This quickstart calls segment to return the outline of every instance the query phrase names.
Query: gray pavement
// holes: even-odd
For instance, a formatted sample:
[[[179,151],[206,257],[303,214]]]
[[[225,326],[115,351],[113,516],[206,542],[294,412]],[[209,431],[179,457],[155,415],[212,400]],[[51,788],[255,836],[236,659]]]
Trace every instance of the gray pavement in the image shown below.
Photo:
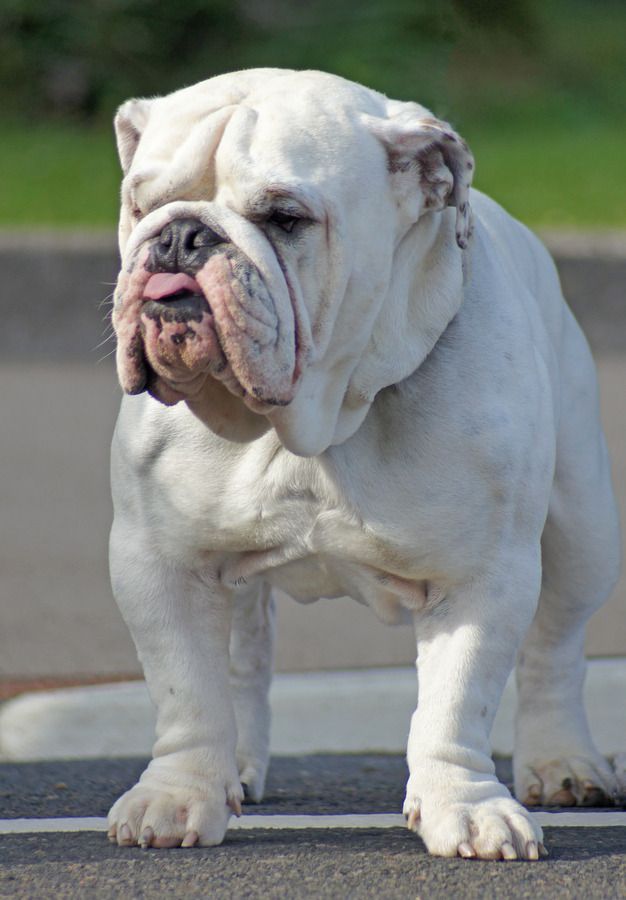
[[[420,841],[405,829],[342,831],[332,830],[233,832],[220,847],[188,850],[149,851],[112,847],[101,834],[0,836],[0,898],[72,900],[134,898],[214,898],[218,900],[257,898],[300,900],[359,898],[387,900],[528,900],[615,900],[626,896],[626,829],[618,828],[546,828],[546,840],[551,849],[550,858],[536,862],[492,862],[428,857]]]
[[[162,851],[119,848],[109,845],[103,833],[0,835],[0,897],[29,898],[207,897],[224,898],[424,898],[567,898],[626,898],[626,827],[580,828],[551,827],[545,830],[550,857],[534,864],[435,859],[427,855],[419,839],[404,829],[232,831],[221,847]],[[406,777],[405,761],[399,756],[347,755],[273,759],[266,800],[248,811],[263,814],[300,814],[398,812]],[[0,766],[0,818],[103,815],[117,795],[132,783],[144,764],[135,759]],[[497,761],[501,777],[510,778],[510,762]]]
[[[108,469],[109,445],[120,397],[113,368],[74,360],[62,362],[3,362],[0,366],[3,420],[11,425],[0,430],[0,457],[2,461],[0,525],[0,677],[35,677],[41,675],[140,674],[135,651],[110,592],[106,555],[111,511]],[[282,596],[279,601],[277,660],[278,671],[344,668],[411,663],[415,654],[411,628],[381,625],[369,610],[349,600],[324,601],[303,607]],[[626,509],[626,355],[603,354],[598,360],[605,419],[624,522]],[[626,581],[624,577],[612,600],[592,619],[587,650],[596,655],[626,655]]]
[[[319,754],[276,758],[271,761],[264,801],[259,804],[247,804],[247,809],[256,814],[275,815],[369,813],[400,813],[408,771],[403,756],[391,754]],[[149,760],[134,757],[125,759],[105,759],[35,763],[0,763],[0,818],[102,817],[119,795],[133,785]],[[508,783],[511,776],[510,759],[498,760],[499,776]]]
[[[113,346],[96,347],[106,330],[106,299],[116,274],[117,260],[114,234],[0,234],[0,263],[2,267],[0,351],[1,415],[0,456],[0,680],[54,676],[140,674],[135,651],[110,593],[105,552],[111,516],[108,482],[109,444],[120,396],[111,359],[97,363]],[[623,234],[584,236],[550,235],[567,297],[589,337],[598,362],[604,415],[624,522],[626,518],[626,241]],[[302,607],[280,597],[277,670],[332,669],[409,663],[415,655],[411,628],[387,628],[367,610],[345,599]],[[592,655],[626,655],[626,576],[612,599],[592,620],[587,648]]]
[[[344,754],[335,756],[319,755],[274,758],[271,763],[264,802],[247,807],[255,813],[280,814],[325,814],[387,812],[400,813],[407,774],[406,764],[402,756],[365,754],[361,755]],[[114,760],[108,759],[35,763],[0,764],[0,819],[26,817],[36,818],[105,816],[115,799],[135,782],[149,760],[135,758]],[[510,766],[503,760],[505,777],[510,776]]]

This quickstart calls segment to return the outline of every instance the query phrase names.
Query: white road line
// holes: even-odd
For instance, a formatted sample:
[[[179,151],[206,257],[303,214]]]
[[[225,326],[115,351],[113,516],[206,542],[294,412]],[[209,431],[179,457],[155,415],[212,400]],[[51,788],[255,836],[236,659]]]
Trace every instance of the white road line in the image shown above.
[[[403,815],[397,814],[329,815],[244,815],[237,819],[231,819],[228,829],[249,829],[260,828],[279,829],[284,828],[297,830],[315,828],[334,829],[383,828],[406,827],[406,821]]]
[[[21,818],[0,820],[0,834],[40,833],[49,832],[62,832],[107,831],[107,822],[105,818],[86,817],[84,818],[45,818],[37,819]]]
[[[315,828],[329,829],[390,828],[405,827],[405,818],[399,814],[339,815],[258,815],[250,814],[230,821],[229,829],[278,829],[299,830]],[[0,835],[8,834],[93,831],[102,832],[107,830],[106,818],[86,817],[82,818],[32,818],[0,819]],[[533,814],[542,827],[626,827],[626,812],[568,812],[550,813],[542,812]]]

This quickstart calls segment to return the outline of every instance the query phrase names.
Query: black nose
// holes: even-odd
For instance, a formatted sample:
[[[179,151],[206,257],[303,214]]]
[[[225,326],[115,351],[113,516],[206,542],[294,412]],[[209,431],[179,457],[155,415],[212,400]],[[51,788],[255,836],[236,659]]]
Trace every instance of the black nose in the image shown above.
[[[154,269],[164,272],[182,272],[188,274],[194,274],[204,265],[212,248],[219,244],[225,239],[199,220],[195,219],[175,219],[164,227],[159,237],[151,250],[151,256]]]

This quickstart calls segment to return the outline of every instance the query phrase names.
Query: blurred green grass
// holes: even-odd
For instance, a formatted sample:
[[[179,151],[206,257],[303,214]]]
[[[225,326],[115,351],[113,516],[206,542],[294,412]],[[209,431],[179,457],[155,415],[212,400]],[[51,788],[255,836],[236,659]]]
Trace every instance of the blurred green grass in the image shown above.
[[[118,208],[120,174],[112,129],[79,127],[60,123],[45,123],[38,126],[3,123],[0,145],[0,169],[3,173],[3,188],[0,192],[0,225],[24,227],[110,227],[115,224]]]
[[[475,155],[477,168],[475,186],[489,194],[515,216],[533,228],[626,228],[626,181],[624,174],[626,139],[626,123],[607,123],[572,129],[568,128],[536,129],[529,122],[525,128],[520,125],[505,131],[481,130],[475,126],[467,129],[466,136]]]
[[[624,175],[626,123],[594,123],[573,128],[565,126],[533,127],[532,120],[500,128],[469,123],[463,131],[476,157],[476,186],[496,199],[514,215],[533,227],[612,228],[626,227],[626,179]],[[112,131],[101,127],[87,129],[57,123],[35,127],[5,126],[0,147],[0,169],[3,174],[3,189],[0,193],[0,227],[70,227],[101,228],[114,227],[117,219],[120,174]]]
[[[194,0],[193,10],[210,10],[214,20],[210,53],[204,53],[206,35],[194,32],[192,17],[182,45],[188,52],[172,56],[169,67],[159,61],[171,22],[154,0],[118,0],[115,15],[127,5],[134,10],[130,19],[111,19],[109,42],[95,42],[89,11],[75,3],[72,7],[79,19],[63,18],[70,0],[54,0],[55,41],[46,43],[50,55],[63,36],[63,60],[82,64],[98,100],[93,109],[55,110],[42,107],[45,85],[30,84],[30,94],[20,94],[20,79],[13,78],[15,103],[21,98],[22,112],[5,104],[4,122],[0,117],[0,164],[4,179],[0,197],[0,227],[114,227],[117,215],[120,176],[110,122],[111,110],[129,94],[163,92],[221,71],[262,65],[325,69],[374,87],[397,98],[418,100],[452,122],[470,143],[476,158],[476,185],[532,227],[626,228],[626,71],[626,4],[621,0],[444,0],[347,0],[310,0],[305,7],[286,0],[239,0],[230,5],[219,0]],[[120,40],[141,24],[146,43],[140,65],[131,66],[132,55],[120,55]],[[15,32],[14,49],[24,46],[35,20],[23,19],[30,31]],[[36,72],[24,56],[22,89],[27,90],[26,72]],[[81,43],[89,32],[93,38],[87,57]],[[11,0],[22,8],[27,0]],[[67,22],[83,22],[71,30]],[[40,44],[31,48],[37,59]]]

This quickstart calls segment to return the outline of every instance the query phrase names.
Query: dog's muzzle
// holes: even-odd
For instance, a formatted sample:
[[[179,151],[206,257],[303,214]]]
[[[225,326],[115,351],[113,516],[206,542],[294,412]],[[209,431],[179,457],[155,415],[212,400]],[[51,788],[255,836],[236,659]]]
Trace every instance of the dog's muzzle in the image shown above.
[[[146,301],[142,309],[142,315],[154,320],[159,318],[165,323],[196,321],[200,322],[203,314],[211,312],[210,306],[199,285],[193,277],[206,263],[211,253],[228,242],[224,237],[197,219],[176,219],[165,226],[151,248],[146,268],[156,274],[147,282],[143,294]],[[174,343],[181,343],[183,335],[174,335]]]
[[[123,389],[129,394],[146,390],[168,405],[197,394],[208,376],[216,378],[255,411],[290,402],[294,390],[296,345],[292,318],[281,321],[273,298],[257,266],[227,235],[198,218],[180,216],[169,221],[136,254],[133,267],[120,275],[118,290],[120,301],[114,312],[114,324],[118,339],[118,370]]]
[[[210,253],[218,247],[227,243],[227,239],[198,219],[184,218],[173,220],[164,227],[151,249],[148,267],[157,272],[195,274],[206,262]]]

